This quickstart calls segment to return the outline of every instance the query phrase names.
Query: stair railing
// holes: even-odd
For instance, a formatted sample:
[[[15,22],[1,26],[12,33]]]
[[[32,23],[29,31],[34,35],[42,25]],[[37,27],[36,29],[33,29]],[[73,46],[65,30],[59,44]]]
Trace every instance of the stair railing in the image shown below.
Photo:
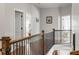
[[[40,39],[43,41],[41,42],[42,44],[40,48],[42,48],[43,56],[44,54],[44,29],[40,34],[33,35],[32,36],[30,32],[29,35],[29,36],[21,39],[15,40],[13,40],[9,37],[2,37],[1,42],[2,40],[2,48],[0,50],[2,53],[2,55],[31,55],[31,47],[30,49],[31,45],[31,40],[32,38],[38,36],[36,35],[40,36],[39,40]]]

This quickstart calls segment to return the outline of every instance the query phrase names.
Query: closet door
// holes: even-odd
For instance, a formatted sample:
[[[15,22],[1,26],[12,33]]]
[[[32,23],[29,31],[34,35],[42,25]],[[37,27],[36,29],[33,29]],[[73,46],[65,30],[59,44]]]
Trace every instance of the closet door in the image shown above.
[[[18,39],[23,37],[23,13],[18,11],[15,11],[15,39]]]

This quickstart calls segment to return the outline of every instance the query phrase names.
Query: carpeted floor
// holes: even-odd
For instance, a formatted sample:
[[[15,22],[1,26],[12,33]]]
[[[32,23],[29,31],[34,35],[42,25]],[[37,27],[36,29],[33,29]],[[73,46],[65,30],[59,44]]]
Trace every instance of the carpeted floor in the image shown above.
[[[72,47],[71,49],[70,44],[55,44],[50,50],[47,54],[48,55],[52,55],[52,54],[54,50],[58,50],[58,54],[61,55],[69,55],[70,53],[71,50],[72,52]]]

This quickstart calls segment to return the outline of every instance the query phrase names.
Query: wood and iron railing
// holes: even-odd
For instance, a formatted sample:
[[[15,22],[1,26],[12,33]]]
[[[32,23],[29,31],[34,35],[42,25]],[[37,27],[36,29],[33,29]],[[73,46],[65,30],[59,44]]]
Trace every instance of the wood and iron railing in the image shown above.
[[[73,31],[71,30],[57,30],[53,29],[53,37],[54,43],[55,45],[56,35],[57,35],[56,32],[60,32],[60,37],[62,33],[65,32],[69,32],[70,34],[70,45],[71,43],[71,38],[72,40],[73,51],[75,51],[75,44],[76,36],[75,38],[76,34],[71,32]]]
[[[70,40],[70,44],[71,43],[71,39],[72,33],[71,35],[72,31],[73,30],[59,30],[53,29],[53,36],[54,44],[57,44],[55,43],[59,44],[64,43],[61,41],[65,39],[63,38],[66,38]],[[69,38],[66,37],[70,36],[69,37]]]
[[[55,37],[57,36],[55,36],[57,31],[58,32],[67,32],[65,31],[70,32],[70,36],[71,34],[70,38],[70,40],[72,36],[72,46],[73,48],[71,52],[70,50],[70,55],[79,55],[79,50],[76,50],[75,48],[76,44],[75,46],[76,36],[76,34],[74,32],[72,35],[72,30],[57,30],[53,29],[53,33],[54,31],[53,36],[53,40],[57,40],[56,39]],[[59,55],[58,50],[54,50],[53,55],[58,55],[58,53]],[[61,34],[63,33],[59,33]],[[55,41],[54,42],[55,45]],[[71,45],[71,42],[70,43]]]
[[[73,42],[72,46],[73,48],[71,52],[70,50],[70,55],[79,55],[79,50],[75,50],[75,33],[73,33]],[[60,55],[59,50],[54,50],[52,54],[53,55],[59,55],[59,53]]]
[[[53,39],[53,33],[52,32],[50,33],[45,33],[44,30],[39,34],[33,35],[32,36],[30,32],[28,35],[29,36],[21,39],[16,40],[12,40],[10,37],[2,37],[1,42],[2,40],[2,48],[0,50],[3,56],[4,55],[45,55],[54,44]]]
[[[45,33],[44,30],[39,34],[33,35],[29,34],[31,33],[27,34],[30,36],[21,39],[15,40],[13,40],[9,37],[2,37],[2,39],[0,39],[0,40],[2,43],[2,48],[0,50],[3,56],[4,55],[45,55],[55,43],[56,38],[55,40],[55,38],[56,32],[61,31],[67,31],[65,30],[57,30],[53,29],[53,31],[48,33]],[[71,55],[78,54],[79,54],[79,51],[75,51],[75,32],[73,35],[73,51],[70,52]],[[57,51],[53,53],[56,55],[57,53]],[[70,31],[69,29],[68,31]]]
[[[37,34],[37,35],[32,35],[29,33],[29,36],[18,40],[13,40],[10,37],[2,37],[1,41],[2,40],[2,49],[0,49],[1,52],[2,52],[2,55],[31,55],[32,53],[37,52],[37,54],[39,53],[39,54],[44,54],[44,31],[41,32],[40,34]],[[41,44],[38,49],[38,46],[32,46],[32,44],[35,45],[35,43],[32,42],[33,40],[34,42],[38,40],[40,41],[39,44]],[[37,51],[39,49],[40,51]],[[36,44],[37,45],[37,44]],[[39,52],[40,52],[40,53]]]

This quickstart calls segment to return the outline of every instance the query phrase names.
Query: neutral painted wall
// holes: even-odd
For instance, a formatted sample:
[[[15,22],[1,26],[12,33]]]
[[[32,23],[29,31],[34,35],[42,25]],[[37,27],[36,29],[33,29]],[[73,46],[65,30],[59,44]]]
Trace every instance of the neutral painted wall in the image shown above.
[[[9,23],[8,25],[10,26],[5,29],[9,29],[9,32],[6,33],[5,31],[7,37],[8,34],[12,39],[15,39],[15,10],[17,10],[23,12],[24,16],[24,21],[23,19],[24,24],[23,25],[25,24],[26,16],[26,7],[25,9],[26,5],[24,4],[11,4],[7,3],[9,4],[5,4],[5,16],[6,14],[5,19],[9,21],[5,21]],[[25,27],[24,29],[24,34],[25,32]]]
[[[41,30],[45,30],[46,33],[53,31],[53,28],[58,29],[58,21],[59,11],[58,7],[55,7],[51,8],[44,8],[40,9],[40,15],[41,19],[40,24],[40,28]],[[52,24],[46,24],[46,16],[52,16],[53,20],[52,18]]]
[[[32,26],[31,30],[32,28],[31,32],[32,34],[36,34],[40,33],[40,9],[39,8],[32,5],[31,8],[31,17],[32,15],[31,20],[31,28]],[[38,22],[36,22],[36,19],[38,19]]]
[[[59,7],[59,11],[61,16],[64,16],[71,15],[71,11],[72,5],[71,3],[70,5],[62,7]]]
[[[6,19],[3,18],[5,17],[5,7],[4,4],[0,4],[0,40],[3,35],[5,35],[5,32],[8,31],[6,28],[8,27],[6,27],[7,25]],[[2,45],[0,41],[0,48],[2,47]],[[6,29],[6,30],[5,30]],[[1,53],[0,53],[1,54]]]
[[[72,29],[73,31],[76,35],[76,43],[75,41],[76,45],[76,50],[79,50],[79,4],[75,3],[77,4],[73,3],[75,4],[72,4]]]
[[[23,22],[24,30],[23,28],[24,32],[23,31],[25,37],[27,35],[29,31],[27,31],[26,25],[30,26],[28,25],[31,24],[30,28],[27,29],[30,29],[31,27],[31,31],[32,35],[36,34],[40,32],[39,27],[40,29],[40,24],[39,26],[40,23],[40,9],[35,6],[31,4],[17,3],[11,4],[13,3],[5,3],[7,4],[3,3],[5,4],[0,4],[0,38],[3,36],[9,36],[12,38],[10,39],[15,39],[15,10],[23,12],[23,17],[24,15],[23,20],[24,18]],[[36,18],[38,18],[39,20],[38,24],[37,22],[36,24]],[[0,43],[0,48],[1,46],[1,41]],[[29,24],[26,23],[29,22]]]
[[[60,19],[61,19],[60,22],[61,22],[60,25],[62,25],[62,17],[65,16],[70,16],[70,22],[72,22],[71,16],[73,15],[71,15],[72,9],[72,4],[70,4],[70,5],[62,7],[59,7]],[[72,23],[70,24],[72,25]],[[73,26],[71,26],[71,27],[72,27]],[[61,27],[60,26],[60,28],[61,28]]]
[[[4,4],[0,4],[0,39],[3,35],[4,37],[6,33],[4,32],[9,32],[7,31],[10,30],[5,28],[9,27],[8,22],[6,22],[5,13],[5,5]],[[8,20],[7,19],[7,21],[8,21]]]
[[[41,30],[45,30],[46,33],[51,32],[53,28],[61,30],[59,29],[61,29],[62,21],[61,17],[64,16],[71,16],[71,11],[72,5],[70,3],[70,5],[62,7],[57,7],[45,8],[41,8],[40,10],[40,14],[41,18],[40,23],[41,26],[40,27]],[[52,16],[53,17],[53,21],[52,19],[53,23],[51,24],[46,24],[46,16]],[[56,32],[56,36],[57,36],[55,40],[56,40],[60,41],[60,37],[59,39],[60,35],[60,32]]]
[[[26,35],[29,31],[27,31],[26,25],[29,25],[29,24],[27,24],[27,21],[29,21],[30,24],[32,25],[30,27],[31,27],[31,32],[32,32],[32,34],[36,34],[39,33],[39,27],[41,27],[39,25],[40,24],[40,21],[38,23],[32,23],[35,22],[36,19],[37,17],[40,20],[39,18],[40,18],[40,13],[39,13],[39,9],[31,4],[21,4],[20,2],[18,5],[16,2],[15,4],[9,4],[9,3],[8,4],[5,4],[5,9],[4,10],[5,10],[5,17],[3,17],[6,21],[5,22],[7,25],[6,25],[7,28],[4,29],[5,32],[3,33],[4,36],[4,33],[5,33],[5,36],[8,36],[9,35],[11,38],[14,38],[15,37],[15,10],[23,12],[23,16],[25,17],[23,18],[24,20],[23,21],[24,22],[23,25],[24,25],[24,32],[23,33],[24,33],[24,36],[26,36]],[[32,27],[35,26],[36,28]],[[3,32],[3,30],[1,32]],[[5,29],[7,29],[5,30]],[[8,30],[6,31],[6,30]],[[5,27],[5,26],[4,26]]]
[[[60,21],[62,22],[61,19],[62,16],[65,16],[70,15],[71,17],[71,7],[73,6],[70,5],[68,6],[61,7],[57,7],[45,8],[41,8],[40,10],[41,22],[40,20],[41,26],[41,30],[45,30],[47,32],[51,32],[53,28],[58,29],[61,29],[59,28],[60,26],[59,20]],[[51,24],[46,24],[46,16],[52,16],[53,17],[53,21],[52,19],[53,23]]]

